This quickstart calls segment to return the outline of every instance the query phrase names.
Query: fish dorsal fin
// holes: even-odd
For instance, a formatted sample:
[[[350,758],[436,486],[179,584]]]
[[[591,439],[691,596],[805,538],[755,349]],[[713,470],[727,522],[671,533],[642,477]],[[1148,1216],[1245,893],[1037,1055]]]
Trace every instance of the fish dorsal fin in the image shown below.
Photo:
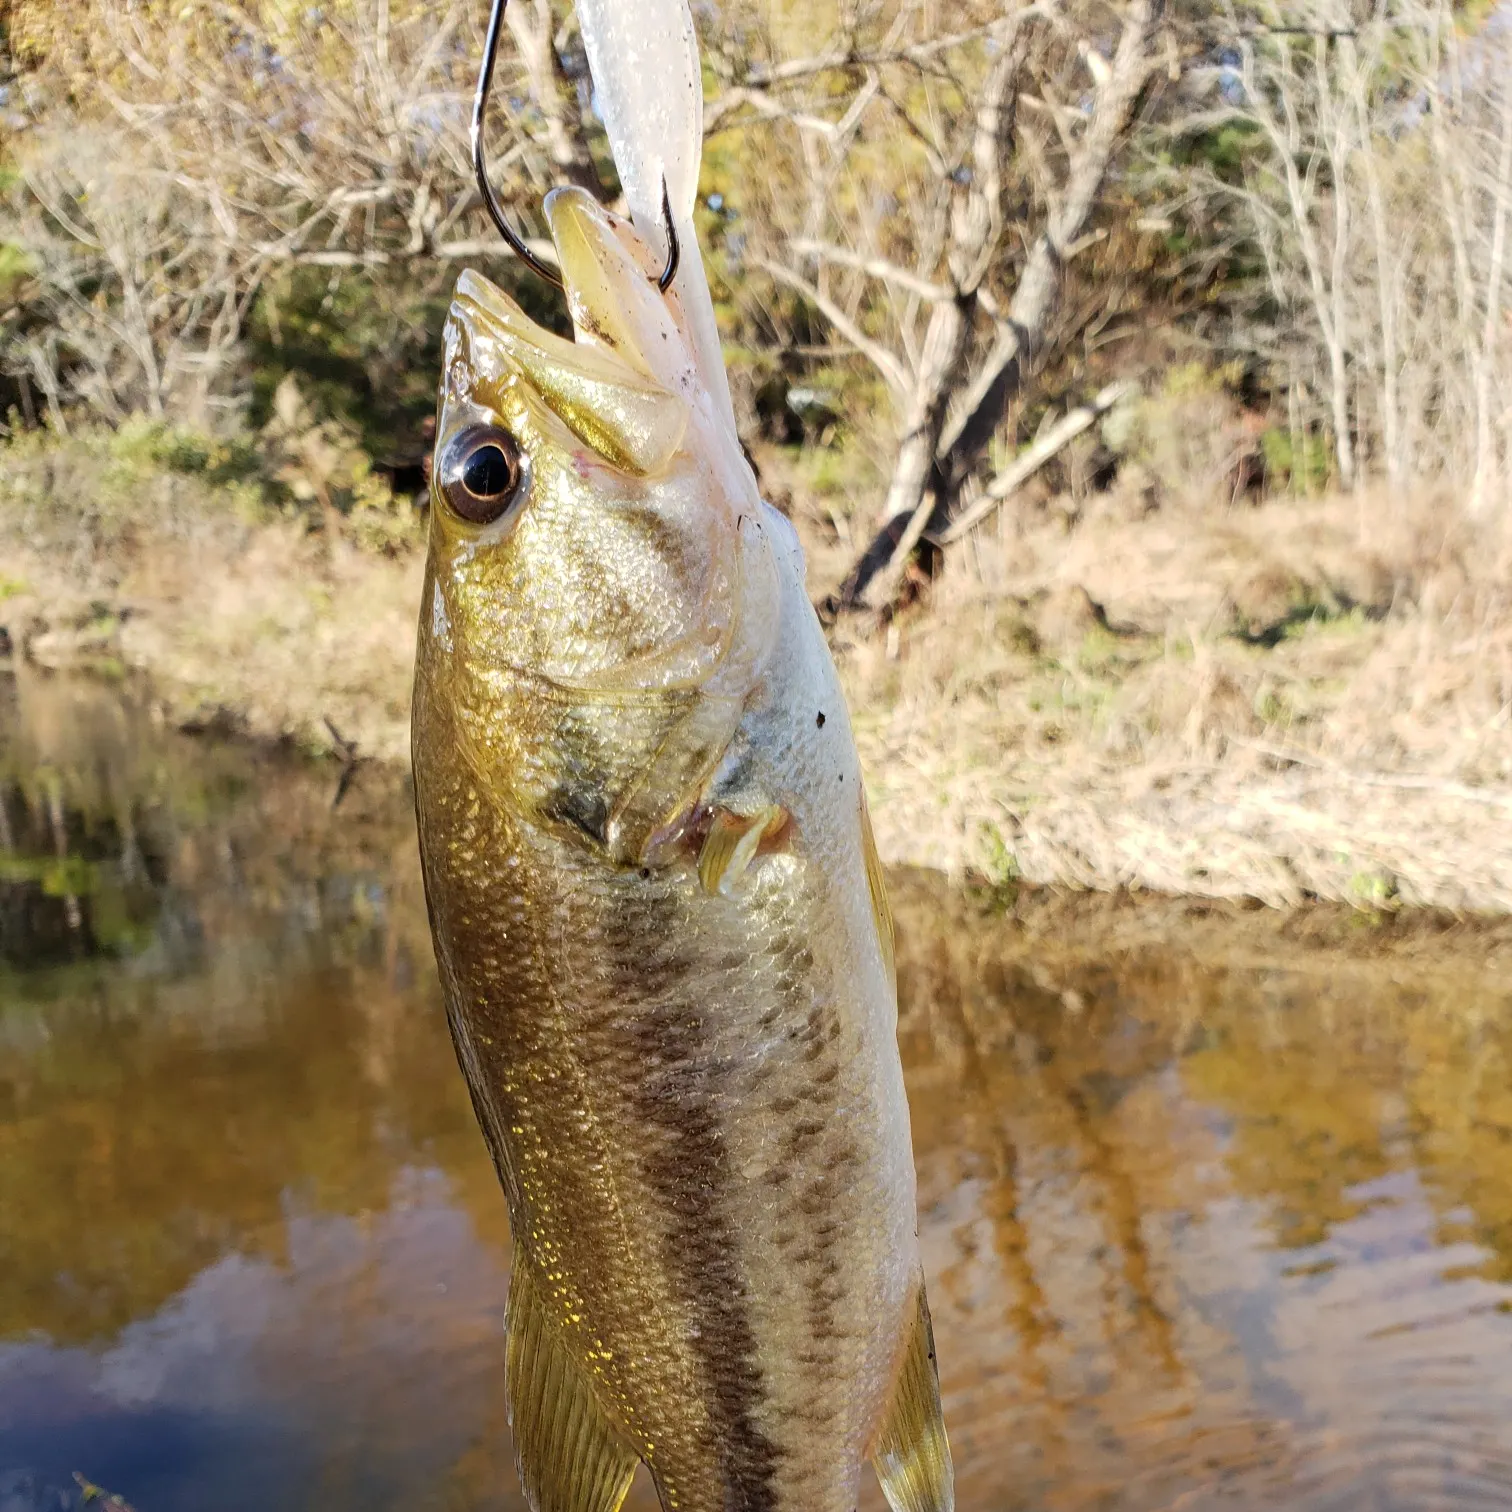
[[[884,1495],[893,1512],[954,1512],[953,1468],[941,1408],[932,1327],[923,1281],[921,1276],[915,1317],[872,1458]]]
[[[535,1512],[617,1512],[629,1489],[638,1460],[599,1406],[580,1367],[572,1360],[553,1321],[549,1318],[527,1268],[518,1262],[511,1277],[507,1313],[507,1385],[518,1472],[528,1503]]]

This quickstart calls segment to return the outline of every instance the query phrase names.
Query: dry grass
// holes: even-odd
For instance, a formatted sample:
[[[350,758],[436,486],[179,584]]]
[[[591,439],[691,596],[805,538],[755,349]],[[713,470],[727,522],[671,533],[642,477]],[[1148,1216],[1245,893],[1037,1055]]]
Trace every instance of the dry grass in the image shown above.
[[[145,674],[154,700],[173,724],[224,729],[322,751],[334,748],[328,721],[364,755],[395,762],[407,760],[409,697],[422,566],[418,537],[392,556],[311,530],[308,520],[268,515],[231,490],[144,466],[121,478],[117,463],[80,446],[37,457],[8,458],[0,474],[0,620],[31,661],[45,667],[82,667],[108,675]]]
[[[841,659],[875,790],[879,839],[889,859],[1101,888],[1134,887],[1291,903],[1313,895],[1383,910],[1411,903],[1490,912],[1512,909],[1512,555],[1504,533],[1468,531],[1447,499],[1281,502],[1226,512],[1168,509],[1145,519],[1085,518],[1068,534],[1053,508],[1019,517],[957,557],[890,638],[846,644]]]
[[[1206,511],[1174,497],[1154,512],[1114,494],[1074,508],[1054,499],[1006,518],[959,549],[923,601],[875,638],[843,626],[836,643],[871,784],[878,837],[888,861],[1091,888],[1139,888],[1289,904],[1314,895],[1382,913],[1409,904],[1512,914],[1512,547],[1504,533],[1469,531],[1453,499],[1336,499]],[[421,561],[414,547],[389,557],[309,533],[298,521],[239,518],[228,499],[158,478],[118,509],[71,510],[70,502],[101,483],[50,460],[50,479],[0,470],[0,620],[40,664],[142,672],[168,718],[330,749],[329,720],[366,755],[403,762]],[[816,595],[833,585],[851,550],[843,517],[798,509]]]
[[[59,581],[43,558],[6,552],[4,569],[37,588],[0,606],[0,620],[29,627],[20,632],[30,658],[44,666],[140,671],[148,676],[152,696],[170,722],[293,742],[310,751],[328,751],[335,745],[327,720],[366,757],[407,761],[409,702],[421,563],[418,551],[396,561],[343,551],[333,560],[319,540],[290,525],[276,525],[250,532],[234,552],[205,547],[181,553],[140,550],[106,582],[86,577]]]

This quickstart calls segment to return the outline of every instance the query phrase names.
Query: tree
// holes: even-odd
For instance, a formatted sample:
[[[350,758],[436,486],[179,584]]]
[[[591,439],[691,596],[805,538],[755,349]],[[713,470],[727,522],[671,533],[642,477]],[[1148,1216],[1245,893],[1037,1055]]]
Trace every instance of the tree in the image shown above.
[[[1272,344],[1259,354],[1286,367],[1292,411],[1308,411],[1311,372],[1319,372],[1339,480],[1352,487],[1373,467],[1398,488],[1427,476],[1464,479],[1471,513],[1484,513],[1504,476],[1509,371],[1504,290],[1509,208],[1512,204],[1512,54],[1502,30],[1461,17],[1445,0],[1388,0],[1361,17],[1341,0],[1307,0],[1306,4],[1230,11],[1225,19],[1231,117],[1251,129],[1241,179],[1213,189],[1236,200],[1263,257],[1274,315]]]
[[[338,0],[315,8],[252,0],[231,4],[42,4],[24,0],[13,21],[13,47],[28,68],[20,80],[24,123],[9,147],[17,175],[3,232],[28,264],[32,320],[12,322],[7,362],[24,368],[44,393],[56,424],[75,401],[113,420],[135,409],[205,420],[246,397],[238,362],[250,313],[271,277],[296,266],[382,278],[382,271],[498,256],[506,282],[518,275],[480,214],[465,132],[479,51],[477,6],[459,0]],[[565,73],[545,0],[523,0],[509,12],[519,47],[500,68],[499,95],[514,104],[491,117],[492,162],[507,199],[530,204],[561,175],[597,183],[575,86]]]
[[[770,180],[778,185],[746,219],[770,228],[747,260],[812,305],[839,341],[861,355],[881,377],[898,414],[899,442],[879,532],[861,555],[840,594],[839,608],[888,602],[921,537],[947,529],[966,483],[980,472],[989,443],[1046,339],[1068,263],[1100,238],[1085,239],[1111,165],[1127,138],[1142,93],[1157,65],[1161,0],[1134,0],[1112,24],[1105,12],[959,6],[942,27],[936,9],[899,0],[847,11],[812,53],[742,68],[728,55],[715,57],[726,87],[709,112],[712,129],[759,132]],[[781,154],[793,167],[771,170]]]

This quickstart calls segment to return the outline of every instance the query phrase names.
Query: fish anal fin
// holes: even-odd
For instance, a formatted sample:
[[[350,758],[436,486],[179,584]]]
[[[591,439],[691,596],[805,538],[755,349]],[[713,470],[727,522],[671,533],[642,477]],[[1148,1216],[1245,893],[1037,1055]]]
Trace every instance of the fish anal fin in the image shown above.
[[[507,1385],[517,1467],[526,1498],[534,1512],[618,1512],[630,1486],[638,1458],[615,1429],[593,1395],[583,1371],[570,1356],[525,1266],[517,1264],[511,1277],[507,1315]]]
[[[703,888],[710,894],[732,895],[739,881],[759,853],[777,848],[784,839],[791,825],[791,816],[785,808],[776,805],[764,807],[749,815],[740,815],[722,808],[714,810],[698,858],[698,872]]]
[[[954,1512],[953,1468],[942,1414],[931,1320],[921,1277],[915,1315],[888,1406],[871,1455],[885,1497],[893,1512]]]

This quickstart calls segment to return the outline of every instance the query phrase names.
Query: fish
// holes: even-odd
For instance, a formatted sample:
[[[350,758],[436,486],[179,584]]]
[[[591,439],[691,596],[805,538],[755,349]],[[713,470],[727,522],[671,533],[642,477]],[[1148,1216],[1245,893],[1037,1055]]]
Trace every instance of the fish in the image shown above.
[[[697,151],[684,152],[675,191],[642,172],[644,216],[626,220],[578,189],[557,189],[544,203],[573,327],[571,340],[542,328],[478,271],[461,273],[446,322],[412,713],[412,752],[420,853],[436,958],[456,1052],[507,1202],[514,1249],[506,1314],[505,1381],[520,1482],[535,1512],[614,1512],[644,1463],[666,1512],[853,1512],[869,1461],[894,1512],[952,1512],[953,1483],[919,1243],[908,1109],[898,1048],[894,932],[845,698],[806,588],[802,551],[790,522],[763,500],[736,431],[701,264],[663,289],[653,184],[687,248]]]
[[[643,1461],[668,1512],[852,1512],[867,1459],[897,1512],[948,1512],[954,1498],[919,1247],[908,1111],[897,1042],[893,928],[846,705],[822,630],[805,593],[803,556],[791,524],[761,498],[736,438],[697,397],[697,368],[676,302],[647,277],[657,258],[632,229],[579,190],[557,190],[546,203],[577,339],[544,331],[481,274],[463,272],[448,315],[413,704],[413,768],[423,872],[435,950],[456,1050],[507,1199],[514,1249],[507,1317],[507,1386],[522,1484],[537,1512],[613,1512]]]

